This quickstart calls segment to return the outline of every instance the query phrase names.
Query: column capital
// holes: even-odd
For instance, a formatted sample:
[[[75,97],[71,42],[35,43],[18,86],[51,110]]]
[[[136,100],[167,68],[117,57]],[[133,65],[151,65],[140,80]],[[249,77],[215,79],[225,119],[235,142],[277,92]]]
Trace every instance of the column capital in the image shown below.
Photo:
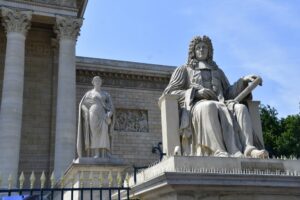
[[[2,24],[5,28],[5,30],[7,33],[11,32],[15,32],[22,33],[23,35],[27,35],[26,34],[29,29],[31,25],[32,12],[30,11],[21,11],[8,8],[4,7],[2,7],[1,10],[2,20]]]
[[[56,19],[56,23],[54,29],[54,31],[57,35],[58,39],[60,39],[64,38],[76,40],[79,35],[80,30],[83,20],[78,18],[71,17],[67,17],[57,16]]]

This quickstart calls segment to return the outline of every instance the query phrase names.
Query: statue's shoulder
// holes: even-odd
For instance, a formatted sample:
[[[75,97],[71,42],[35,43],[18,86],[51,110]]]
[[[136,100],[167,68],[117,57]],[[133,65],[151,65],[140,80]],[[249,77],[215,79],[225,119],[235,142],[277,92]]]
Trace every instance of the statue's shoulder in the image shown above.
[[[216,70],[221,77],[225,76],[225,74],[223,70],[218,67]]]
[[[178,67],[174,70],[173,74],[182,73],[186,73],[188,68],[188,66],[186,65],[182,65]]]
[[[83,97],[83,98],[90,94],[91,90],[87,90],[89,91],[85,92],[84,96]]]

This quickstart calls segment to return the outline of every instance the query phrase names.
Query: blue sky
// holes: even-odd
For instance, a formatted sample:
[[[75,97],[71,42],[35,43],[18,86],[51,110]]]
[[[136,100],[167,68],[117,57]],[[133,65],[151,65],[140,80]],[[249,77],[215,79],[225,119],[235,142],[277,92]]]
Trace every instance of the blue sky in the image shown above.
[[[184,64],[187,58],[187,51],[189,42],[195,35],[207,35],[212,39],[214,47],[214,59],[232,83],[240,77],[249,74],[258,74],[264,79],[263,86],[256,89],[254,93],[254,99],[275,107],[278,111],[280,117],[299,113],[300,91],[300,67],[300,1],[296,0],[192,0],[89,0],[85,15],[85,19],[77,45],[77,55],[82,56],[149,63],[177,66]]]

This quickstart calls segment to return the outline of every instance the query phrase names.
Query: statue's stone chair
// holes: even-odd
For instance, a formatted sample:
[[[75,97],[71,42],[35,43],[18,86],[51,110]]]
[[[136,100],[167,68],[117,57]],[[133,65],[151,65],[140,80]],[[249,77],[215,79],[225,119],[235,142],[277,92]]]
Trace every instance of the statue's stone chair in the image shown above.
[[[159,98],[159,106],[161,110],[162,135],[163,151],[167,156],[171,156],[177,153],[177,149],[181,146],[180,142],[179,127],[179,122],[180,118],[179,113],[179,102],[178,104],[179,95],[165,94]],[[251,117],[253,128],[254,134],[254,142],[255,146],[259,149],[264,149],[261,121],[259,110],[260,101],[247,100],[247,104],[246,102]]]

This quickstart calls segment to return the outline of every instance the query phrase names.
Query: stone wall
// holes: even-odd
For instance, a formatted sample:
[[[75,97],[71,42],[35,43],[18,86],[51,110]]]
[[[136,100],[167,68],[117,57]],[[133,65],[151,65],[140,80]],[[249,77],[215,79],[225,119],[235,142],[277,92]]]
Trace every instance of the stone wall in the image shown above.
[[[77,57],[77,106],[84,93],[92,88],[91,81],[93,76],[98,75],[103,78],[103,89],[110,93],[117,112],[116,117],[121,121],[124,117],[127,120],[125,125],[119,121],[119,126],[112,132],[112,153],[121,158],[129,165],[143,166],[148,165],[159,159],[159,154],[152,154],[152,147],[157,145],[161,140],[161,130],[160,111],[158,105],[158,99],[161,95],[169,80],[171,74],[174,69],[173,67],[148,64],[111,60]],[[25,69],[23,110],[20,157],[19,162],[19,175],[23,170],[27,178],[34,169],[38,178],[44,170],[48,178],[53,170],[55,139],[55,123],[56,101],[57,79],[57,49],[55,46],[55,36],[51,27],[39,27],[38,24],[33,24],[27,35],[25,57]],[[6,39],[3,28],[0,25],[0,93],[2,90]]]
[[[115,129],[112,134],[112,153],[121,158],[129,165],[144,166],[159,160],[159,154],[152,154],[152,147],[157,145],[161,141],[161,123],[160,110],[158,106],[158,100],[167,84],[170,76],[174,68],[172,67],[130,62],[106,60],[102,59],[91,59],[78,57],[77,68],[77,106],[85,92],[92,88],[91,81],[93,76],[98,75],[103,78],[103,90],[107,91],[111,96],[116,110],[116,118]]]
[[[131,110],[146,110],[148,114],[148,123],[149,127],[148,131],[143,132],[123,130],[114,130],[112,134],[112,153],[123,159],[127,163],[132,165],[134,164],[140,166],[147,165],[156,160],[158,160],[159,156],[151,152],[152,146],[156,144],[161,141],[161,134],[160,113],[157,102],[161,94],[161,91],[147,91],[134,89],[118,88],[113,88],[103,87],[103,90],[107,91],[111,95],[114,105],[116,109]],[[81,98],[91,87],[77,85],[77,106]]]
[[[52,129],[51,125],[52,121],[53,70],[53,55],[51,45],[51,38],[53,37],[53,33],[52,29],[40,28],[36,28],[33,26],[28,33],[26,41],[25,60],[25,72],[23,102],[23,117],[20,154],[19,165],[19,172],[24,171],[25,175],[28,177],[32,170],[38,173],[38,177],[43,170],[44,170],[48,175],[52,167],[50,163],[50,159],[53,159],[53,154],[51,154],[51,144],[53,139],[51,137]]]

